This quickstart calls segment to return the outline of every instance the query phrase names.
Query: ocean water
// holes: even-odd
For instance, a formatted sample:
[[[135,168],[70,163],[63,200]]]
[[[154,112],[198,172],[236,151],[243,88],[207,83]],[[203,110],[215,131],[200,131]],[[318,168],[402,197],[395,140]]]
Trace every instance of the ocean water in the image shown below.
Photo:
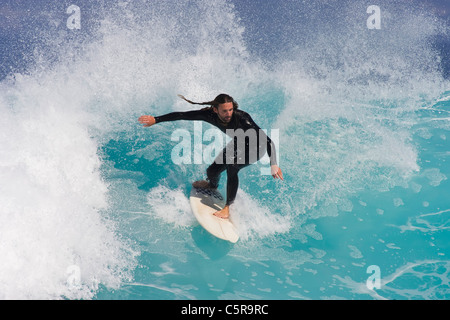
[[[2,78],[0,88],[0,299],[251,299],[450,299],[450,142],[449,19],[442,1],[426,2],[378,1],[380,29],[369,29],[367,22],[374,12],[366,12],[371,3],[364,1],[224,1],[79,1],[74,9],[70,1],[38,1],[29,5],[7,1],[1,4]],[[189,110],[193,107],[176,97],[181,93],[191,100],[206,101],[223,92],[230,93],[261,127],[278,134],[278,154],[284,182],[262,174],[263,162],[240,171],[240,189],[231,213],[241,237],[236,245],[211,237],[194,219],[188,200],[191,182],[204,177],[208,162],[194,163],[195,152],[210,145],[203,133],[211,127],[187,121],[171,122],[144,129],[136,120],[142,114],[160,115],[177,110]],[[178,142],[172,136],[176,128],[192,132],[192,163],[177,165],[171,154]],[[227,178],[223,175],[220,187],[223,192]]]

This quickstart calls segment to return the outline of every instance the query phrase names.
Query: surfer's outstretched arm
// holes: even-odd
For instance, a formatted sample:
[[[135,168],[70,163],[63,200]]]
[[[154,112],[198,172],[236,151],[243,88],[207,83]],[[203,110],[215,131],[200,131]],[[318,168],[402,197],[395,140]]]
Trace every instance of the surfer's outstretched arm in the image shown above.
[[[184,120],[201,120],[209,122],[211,121],[211,116],[213,112],[206,109],[200,109],[202,110],[197,110],[182,112],[174,112],[156,117],[148,115],[143,115],[137,120],[146,127],[152,126],[156,123],[171,121]]]

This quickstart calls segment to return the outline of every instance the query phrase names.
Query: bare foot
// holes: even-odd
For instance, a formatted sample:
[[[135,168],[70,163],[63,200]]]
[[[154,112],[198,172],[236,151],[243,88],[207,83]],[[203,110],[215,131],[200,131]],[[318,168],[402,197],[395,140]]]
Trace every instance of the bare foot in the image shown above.
[[[211,188],[208,181],[204,180],[198,180],[200,181],[196,181],[192,183],[192,186],[196,188],[207,189],[213,189],[215,188]]]
[[[220,218],[224,219],[228,219],[229,217],[229,207],[228,205],[226,206],[221,210],[214,213],[213,215]]]

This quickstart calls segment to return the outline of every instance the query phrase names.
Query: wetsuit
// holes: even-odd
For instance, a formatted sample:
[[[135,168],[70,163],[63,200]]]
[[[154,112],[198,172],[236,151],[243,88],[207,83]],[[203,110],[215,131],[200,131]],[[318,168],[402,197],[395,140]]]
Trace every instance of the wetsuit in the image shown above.
[[[203,108],[205,109],[183,112],[175,112],[160,116],[155,117],[156,123],[180,120],[199,120],[207,122],[215,126],[232,138],[232,139],[207,169],[207,179],[211,188],[217,188],[219,184],[220,175],[223,171],[227,170],[227,205],[232,204],[236,196],[239,182],[238,175],[239,170],[259,160],[266,152],[270,158],[270,165],[276,165],[276,154],[275,147],[272,141],[259,127],[253,120],[248,113],[241,110],[234,110],[230,122],[226,123],[222,122],[212,108]]]

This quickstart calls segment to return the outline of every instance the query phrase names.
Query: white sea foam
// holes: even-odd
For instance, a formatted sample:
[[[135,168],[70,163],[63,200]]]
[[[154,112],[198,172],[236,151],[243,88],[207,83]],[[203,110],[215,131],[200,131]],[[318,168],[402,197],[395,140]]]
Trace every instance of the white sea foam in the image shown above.
[[[450,269],[449,260],[442,261],[436,260],[423,260],[421,261],[409,262],[398,268],[390,274],[381,276],[381,284],[380,289],[374,290],[368,288],[365,282],[354,281],[351,277],[347,277],[343,278],[337,275],[333,276],[337,279],[345,286],[355,293],[369,295],[376,299],[384,300],[391,299],[416,299],[437,300],[445,298],[448,291],[448,286]],[[407,285],[396,285],[403,281],[407,281]],[[424,282],[425,278],[432,280]]]
[[[336,22],[332,19],[318,26],[319,31],[313,39],[283,55],[277,69],[277,80],[285,90],[287,99],[285,108],[279,116],[275,125],[280,128],[280,152],[286,171],[297,178],[298,184],[292,187],[303,191],[293,195],[294,202],[302,204],[301,212],[312,212],[313,217],[333,213],[332,207],[362,189],[389,191],[393,186],[404,185],[409,178],[420,171],[418,151],[412,141],[411,127],[418,123],[416,112],[422,108],[423,101],[418,96],[418,92],[433,99],[446,90],[433,51],[423,46],[424,42],[440,28],[438,22],[424,22],[430,18],[425,15],[417,16],[408,13],[400,17],[390,15],[390,6],[383,2],[383,18],[390,31],[370,32],[362,29],[356,16],[363,5],[343,9],[339,18],[339,34],[327,32],[332,24],[335,29]],[[405,48],[414,48],[414,53],[405,52]]]
[[[73,100],[71,88],[67,88],[51,79],[41,82],[32,77],[17,78],[15,85],[3,85],[0,108],[2,116],[0,137],[2,148],[0,159],[0,201],[1,205],[0,224],[0,299],[30,299],[91,298],[101,282],[107,286],[116,287],[130,275],[126,272],[133,264],[133,253],[116,235],[115,226],[103,219],[101,212],[107,208],[107,185],[102,179],[99,172],[100,160],[97,153],[97,146],[83,124],[83,112],[77,112],[79,100]],[[69,281],[73,267],[78,271],[76,285]]]
[[[271,213],[270,209],[260,204],[249,195],[242,190],[239,190],[235,201],[230,208],[231,217],[230,218],[235,225],[241,238],[243,241],[256,238],[262,238],[272,236],[281,233],[289,232],[291,225],[289,217]],[[190,207],[189,200],[184,190],[180,188],[173,190],[161,185],[151,189],[147,197],[148,204],[150,208],[150,215],[157,217],[167,223],[173,224],[178,227],[194,227],[197,223]]]
[[[250,239],[268,237],[289,232],[292,227],[289,217],[289,215],[281,215],[278,213],[274,213],[263,203],[261,204],[242,190],[239,191],[235,201],[231,207],[232,221],[237,227],[241,238],[245,240]]]
[[[95,27],[89,28],[82,22],[78,35],[59,24],[35,28],[40,40],[29,60],[33,61],[27,75],[16,74],[1,83],[0,100],[0,139],[2,147],[0,151],[1,206],[0,225],[0,298],[91,298],[96,294],[99,284],[114,289],[130,277],[135,264],[135,253],[128,242],[118,234],[117,225],[108,218],[108,184],[104,179],[112,172],[100,173],[101,163],[99,152],[102,145],[122,130],[129,132],[141,112],[161,113],[168,110],[179,92],[194,98],[206,99],[219,88],[242,94],[241,86],[233,77],[219,76],[225,70],[239,69],[248,75],[253,74],[240,58],[246,53],[242,41],[242,29],[236,28],[234,13],[224,1],[215,2],[199,1],[195,6],[186,0],[171,4],[155,2],[148,6],[144,3],[134,6],[129,3],[107,6],[97,5]],[[159,215],[166,209],[168,221],[190,225],[193,216],[187,215],[188,201],[179,190],[171,191],[158,187],[148,194]],[[205,19],[199,24],[197,19],[183,19],[185,28],[173,30],[178,18],[173,12],[191,12],[187,16],[201,16]],[[48,6],[46,14],[57,21],[61,19],[59,7],[53,10]],[[230,52],[223,52],[219,45],[225,36],[230,45]],[[114,165],[102,167],[106,170],[115,170]],[[180,220],[180,211],[185,217]]]
[[[195,218],[192,213],[189,201],[184,191],[180,188],[172,190],[164,186],[160,185],[150,190],[147,199],[151,212],[151,214],[163,220],[168,223],[172,223],[177,226],[191,226],[195,223]]]

